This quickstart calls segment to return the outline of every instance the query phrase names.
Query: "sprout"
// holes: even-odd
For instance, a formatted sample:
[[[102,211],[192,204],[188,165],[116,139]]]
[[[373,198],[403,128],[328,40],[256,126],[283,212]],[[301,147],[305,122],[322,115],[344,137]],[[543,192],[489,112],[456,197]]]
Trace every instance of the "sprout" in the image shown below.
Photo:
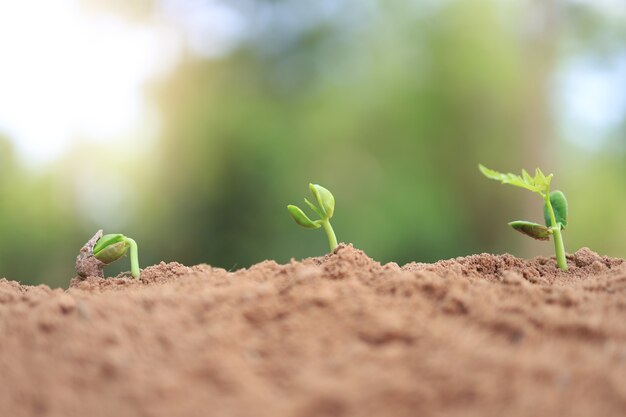
[[[320,185],[312,184],[308,185],[318,204],[318,207],[305,198],[304,201],[321,219],[313,221],[298,207],[293,205],[288,205],[287,207],[294,221],[301,226],[310,229],[314,229],[323,228],[327,235],[331,252],[338,246],[336,237],[330,222],[334,212],[335,200],[330,191]]]
[[[550,185],[553,174],[545,176],[541,170],[537,168],[534,178],[524,170],[522,170],[522,176],[509,173],[505,174],[489,169],[479,163],[479,170],[488,178],[499,181],[504,184],[508,184],[527,189],[541,196],[544,200],[544,216],[545,226],[540,224],[526,221],[515,221],[508,224],[519,232],[538,240],[549,240],[551,236],[553,237],[558,268],[566,271],[568,268],[565,253],[563,240],[561,231],[567,226],[567,216],[568,208],[567,201],[564,194],[560,191],[554,191],[550,192]]]
[[[94,248],[94,256],[99,260],[105,264],[109,264],[123,257],[126,253],[130,251],[131,274],[134,278],[138,278],[140,276],[140,272],[138,258],[138,248],[136,242],[132,239],[120,234],[109,234],[103,236],[96,244]]]
[[[103,267],[119,259],[130,252],[131,273],[134,278],[139,278],[140,272],[138,257],[138,248],[136,242],[132,239],[120,234],[111,234],[103,235],[103,231],[99,230],[94,237],[87,242],[81,249],[76,262],[76,268],[78,275],[84,278],[92,276],[104,277]]]

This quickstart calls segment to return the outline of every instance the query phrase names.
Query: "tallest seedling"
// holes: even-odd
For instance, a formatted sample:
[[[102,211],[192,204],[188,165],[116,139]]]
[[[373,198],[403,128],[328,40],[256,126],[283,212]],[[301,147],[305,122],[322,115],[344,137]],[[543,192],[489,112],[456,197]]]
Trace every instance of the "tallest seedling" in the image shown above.
[[[567,214],[568,208],[567,201],[564,194],[560,191],[554,191],[550,192],[550,185],[553,174],[545,176],[541,170],[537,168],[534,178],[524,170],[522,170],[522,176],[509,173],[505,174],[489,169],[479,164],[480,171],[488,178],[499,181],[504,184],[508,184],[527,189],[541,196],[544,201],[544,214],[545,226],[539,224],[526,221],[516,221],[509,223],[514,229],[535,239],[542,240],[549,240],[551,236],[554,242],[557,264],[559,268],[565,271],[568,269],[565,253],[562,235],[562,231],[567,225]]]

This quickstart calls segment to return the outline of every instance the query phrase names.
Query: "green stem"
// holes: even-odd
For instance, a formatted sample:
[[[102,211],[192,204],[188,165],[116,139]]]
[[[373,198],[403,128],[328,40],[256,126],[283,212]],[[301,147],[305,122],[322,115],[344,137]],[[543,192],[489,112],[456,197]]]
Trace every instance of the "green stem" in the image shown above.
[[[325,232],[328,238],[331,253],[334,249],[338,246],[336,237],[333,229],[330,223],[329,219],[327,219],[322,221],[322,225]]]
[[[130,255],[131,273],[134,278],[140,278],[140,272],[138,256],[138,248],[137,244],[134,239],[129,238],[125,238],[126,242],[130,245]]]
[[[561,231],[561,225],[556,223],[556,219],[553,208],[551,204],[550,197],[550,193],[546,191],[545,200],[546,204],[548,208],[553,234],[556,258],[558,267],[564,271],[568,271],[568,267],[566,259],[565,254],[564,244]]]
[[[557,261],[558,267],[564,271],[567,271],[568,269],[567,261],[566,261],[564,245],[560,225],[553,231],[554,242]]]

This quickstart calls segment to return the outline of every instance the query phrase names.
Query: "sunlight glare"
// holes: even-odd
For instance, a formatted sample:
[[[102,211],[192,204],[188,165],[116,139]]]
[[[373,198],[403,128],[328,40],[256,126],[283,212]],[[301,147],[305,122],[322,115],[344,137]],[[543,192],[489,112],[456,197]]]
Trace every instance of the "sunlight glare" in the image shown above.
[[[77,139],[105,141],[131,135],[144,115],[145,106],[142,88],[149,79],[166,73],[173,64],[175,52],[157,29],[130,23],[111,15],[90,13],[80,7],[76,0],[20,0],[0,3],[0,133],[14,142],[18,152],[27,163],[34,164],[49,161],[60,155]]]

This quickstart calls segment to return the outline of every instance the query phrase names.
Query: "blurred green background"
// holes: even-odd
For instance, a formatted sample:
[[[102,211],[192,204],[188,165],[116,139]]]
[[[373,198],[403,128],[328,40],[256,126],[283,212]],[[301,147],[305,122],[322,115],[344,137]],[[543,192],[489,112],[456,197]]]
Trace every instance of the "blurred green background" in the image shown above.
[[[0,117],[0,276],[31,284],[68,285],[78,250],[98,228],[127,234],[139,241],[141,266],[174,260],[190,265],[205,262],[228,269],[245,267],[268,258],[282,262],[326,253],[327,243],[323,232],[301,229],[290,219],[285,206],[308,197],[308,182],[320,183],[334,192],[337,203],[333,224],[340,241],[350,242],[380,262],[432,261],[482,252],[509,253],[526,257],[552,254],[552,243],[535,242],[509,230],[506,222],[517,219],[542,220],[542,202],[530,193],[487,180],[476,170],[479,162],[498,170],[517,172],[538,167],[556,174],[552,185],[568,194],[571,222],[565,234],[566,251],[573,252],[583,246],[617,258],[626,256],[626,10],[620,0],[521,1],[455,0],[378,1],[370,0],[237,0],[47,1],[23,0],[0,6]],[[130,268],[126,259],[107,269],[109,276]]]

